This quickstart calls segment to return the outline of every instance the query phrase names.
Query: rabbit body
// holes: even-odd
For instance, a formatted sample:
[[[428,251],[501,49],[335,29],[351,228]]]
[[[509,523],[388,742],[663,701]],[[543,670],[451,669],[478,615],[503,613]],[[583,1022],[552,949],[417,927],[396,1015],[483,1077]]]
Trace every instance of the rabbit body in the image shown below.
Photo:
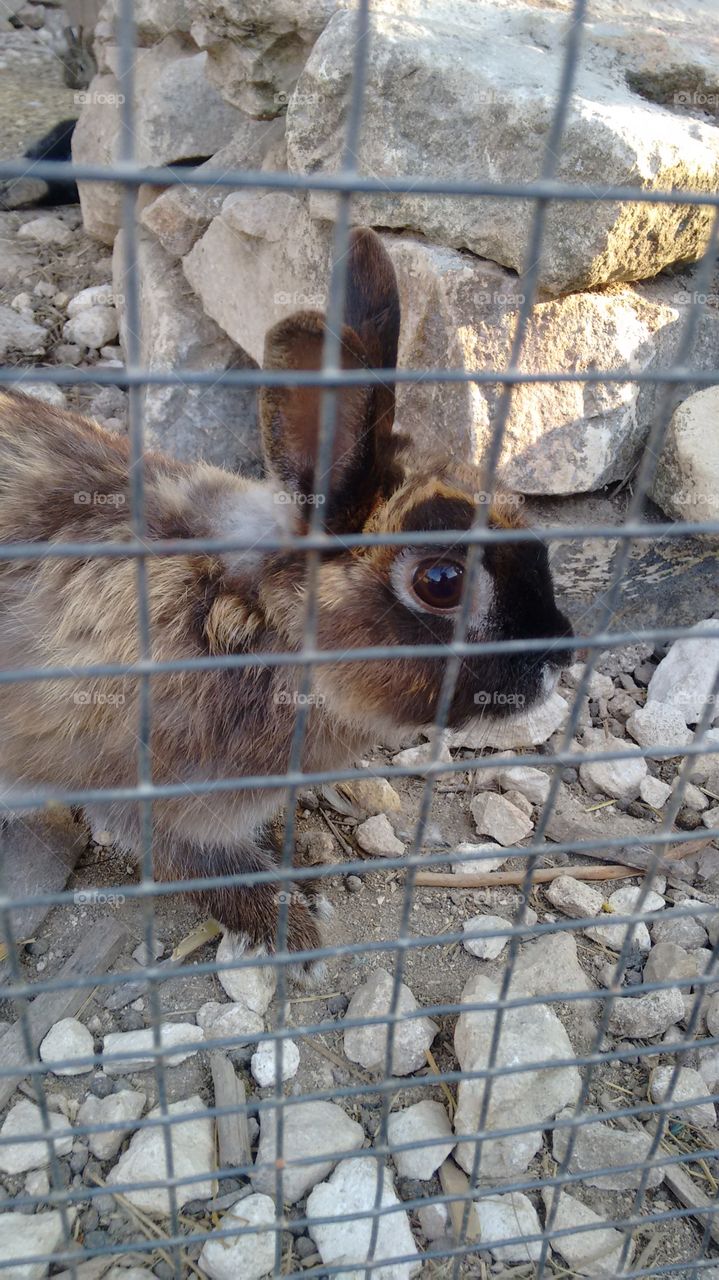
[[[152,453],[144,457],[145,546],[159,539],[243,537],[254,543],[248,550],[146,557],[152,659],[163,662],[234,653],[258,654],[258,663],[243,667],[152,674],[150,751],[153,783],[186,786],[185,792],[153,801],[152,852],[155,878],[176,880],[272,870],[277,860],[262,831],[286,798],[280,787],[194,791],[197,781],[282,775],[288,767],[302,675],[301,665],[268,667],[259,654],[300,652],[305,623],[307,565],[302,551],[264,548],[266,540],[307,528],[317,448],[320,394],[313,388],[265,388],[259,398],[268,480],[256,482],[204,464],[183,464]],[[82,677],[85,666],[134,663],[140,656],[136,559],[91,557],[3,560],[0,550],[0,668],[62,667],[78,677],[0,684],[0,776],[8,809],[14,793],[47,787],[72,790],[133,787],[137,780],[139,678],[132,676]],[[89,421],[17,393],[0,393],[0,542],[129,542],[132,538],[128,443]],[[405,440],[392,432],[394,391],[380,382],[341,391],[323,521],[333,533],[469,528],[474,518],[477,481],[472,470],[444,460],[432,469],[412,457]],[[379,546],[335,550],[320,557],[317,582],[317,643],[323,649],[448,642],[452,635],[464,551]],[[445,661],[419,657],[316,665],[301,766],[308,772],[345,767],[369,744],[433,723]],[[485,548],[472,603],[469,639],[572,634],[554,601],[545,548],[537,538]],[[400,311],[391,263],[373,232],[353,233],[342,366],[394,368]],[[461,724],[496,702],[496,714],[541,698],[565,659],[548,647],[547,654],[481,655],[464,660],[449,715],[450,724]],[[275,882],[247,887],[241,882],[202,892],[203,908],[254,944],[275,945],[279,887]],[[324,333],[323,317],[305,311],[275,326],[266,339],[266,367],[318,369]],[[319,946],[320,900],[307,888],[290,896],[288,947],[302,952]],[[128,851],[141,848],[137,801],[107,803],[97,814]]]

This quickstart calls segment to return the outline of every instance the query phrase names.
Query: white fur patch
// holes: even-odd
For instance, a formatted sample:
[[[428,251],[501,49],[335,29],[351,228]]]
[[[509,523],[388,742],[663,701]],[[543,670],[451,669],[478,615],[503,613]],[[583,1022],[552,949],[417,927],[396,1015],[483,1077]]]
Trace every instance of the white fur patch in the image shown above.
[[[250,542],[249,547],[224,553],[223,558],[230,572],[240,572],[257,564],[265,552],[267,543],[274,539],[284,537],[292,532],[296,523],[296,509],[289,499],[289,495],[275,485],[249,482],[246,487],[227,497],[218,508],[214,519],[216,536],[223,537],[241,538]]]

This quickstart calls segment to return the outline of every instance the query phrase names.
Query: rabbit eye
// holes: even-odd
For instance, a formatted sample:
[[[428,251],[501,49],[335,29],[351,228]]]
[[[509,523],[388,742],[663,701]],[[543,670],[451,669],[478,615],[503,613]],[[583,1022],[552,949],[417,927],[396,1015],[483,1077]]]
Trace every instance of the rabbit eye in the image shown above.
[[[455,561],[424,560],[416,568],[412,577],[412,589],[419,600],[431,608],[439,610],[447,610],[457,608],[461,599],[464,569],[464,565]]]

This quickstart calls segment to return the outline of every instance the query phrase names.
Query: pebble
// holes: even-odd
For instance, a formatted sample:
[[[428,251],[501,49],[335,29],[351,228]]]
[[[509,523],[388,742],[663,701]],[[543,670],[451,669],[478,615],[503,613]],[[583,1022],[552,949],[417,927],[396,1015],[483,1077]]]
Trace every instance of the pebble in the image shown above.
[[[320,830],[312,830],[299,833],[296,839],[295,845],[296,853],[302,864],[315,866],[333,864],[341,861],[335,841],[329,832]]]
[[[665,782],[648,774],[641,780],[639,792],[641,799],[655,809],[661,809],[666,803],[673,789]]]
[[[93,306],[79,312],[66,322],[63,328],[63,337],[69,343],[92,350],[97,350],[118,335],[118,317],[114,308],[103,306]]]
[[[39,1054],[42,1062],[50,1062],[86,1058],[93,1055],[94,1051],[93,1037],[86,1027],[75,1018],[65,1018],[53,1025],[40,1044]],[[93,1069],[92,1064],[84,1063],[73,1066],[57,1067],[53,1074],[60,1076],[73,1076],[87,1073]]]
[[[344,783],[343,788],[357,805],[371,815],[400,811],[402,806],[401,798],[398,793],[388,780],[383,778],[373,778],[365,779],[361,778]]]
[[[688,807],[683,807],[677,814],[675,818],[675,825],[682,830],[697,830],[702,824],[702,816],[699,812]]]
[[[643,954],[648,954],[651,948],[651,939],[649,931],[646,925],[642,920],[632,925],[624,924],[600,924],[586,927],[583,931],[586,936],[618,953],[622,951],[627,933],[632,928],[632,948]]]
[[[274,995],[277,982],[276,973],[272,966],[268,964],[241,968],[221,970],[217,974],[218,979],[231,1000],[242,1004],[259,1015],[264,1015]],[[227,932],[221,940],[216,955],[216,961],[221,964],[245,960],[254,956],[265,958],[266,954],[262,949],[253,951],[247,950],[243,940]]]
[[[79,346],[72,343],[59,343],[53,349],[53,354],[54,358],[58,364],[75,366],[80,363],[82,356],[82,352]]]
[[[195,1119],[169,1125],[175,1178],[193,1178],[176,1188],[177,1205],[182,1208],[189,1200],[209,1198],[213,1194],[214,1144],[214,1121],[204,1114]],[[107,1176],[108,1185],[142,1183],[156,1180],[162,1182],[168,1175],[162,1126],[139,1129],[134,1135],[127,1149]],[[170,1211],[169,1192],[162,1186],[137,1190],[127,1190],[122,1193],[134,1206],[147,1212],[168,1215]],[[168,1104],[167,1111],[172,1117],[205,1110],[205,1105],[198,1094],[187,1099]],[[157,1107],[147,1114],[149,1119],[160,1116],[161,1110]]]
[[[712,994],[707,1002],[706,1015],[707,1026],[710,1036],[715,1037],[719,1036],[719,992]]]
[[[108,308],[114,308],[115,298],[111,284],[102,284],[87,287],[74,295],[67,305],[67,313],[69,317],[73,318],[82,312],[100,306]]]
[[[87,1148],[76,1142],[71,1153],[69,1162],[71,1173],[75,1175],[81,1174],[87,1163],[89,1156],[89,1152]]]
[[[38,1106],[24,1098],[10,1109],[0,1129],[0,1136],[5,1140],[27,1135],[38,1135],[38,1142],[9,1143],[0,1146],[0,1171],[7,1174],[16,1174],[43,1167],[51,1162],[47,1141],[42,1137],[43,1131],[42,1116]],[[73,1141],[72,1135],[53,1140],[57,1156],[67,1155],[71,1150]],[[49,1112],[50,1130],[68,1129],[68,1122],[65,1116]],[[5,1215],[0,1215],[1,1222]]]
[[[251,1058],[251,1073],[257,1084],[261,1087],[268,1087],[276,1084],[276,1040],[265,1040],[258,1043],[257,1047]],[[288,1038],[281,1041],[281,1078],[283,1082],[293,1078],[298,1072],[300,1061],[300,1054],[298,1046],[294,1040]]]
[[[504,798],[531,818],[534,808],[532,803],[522,792],[515,790],[509,790],[504,793]]]
[[[685,1105],[693,1099],[704,1097],[708,1092],[705,1082],[698,1071],[688,1067],[681,1067],[670,1096],[669,1089],[674,1071],[674,1064],[667,1064],[655,1068],[650,1077],[649,1090],[652,1102],[660,1103],[670,1098],[678,1106],[670,1113],[684,1122],[702,1127],[713,1127],[716,1123],[716,1109],[710,1101],[692,1106]]]
[[[392,827],[385,813],[381,813],[368,818],[357,826],[355,834],[358,843],[363,850],[372,856],[387,857],[398,857],[405,853],[405,844],[396,837]]]
[[[638,997],[618,997],[613,1003],[609,1017],[608,1028],[613,1035],[629,1039],[652,1038],[662,1034],[668,1027],[684,1018],[684,1004],[680,990],[675,987],[669,987]]]
[[[84,1101],[78,1114],[78,1123],[83,1126],[111,1124],[116,1126],[113,1130],[89,1135],[88,1140],[90,1150],[95,1157],[102,1161],[114,1158],[121,1146],[127,1133],[133,1128],[133,1123],[141,1117],[146,1103],[146,1095],[138,1090],[122,1089],[103,1099],[98,1098],[91,1094]]]
[[[503,917],[492,915],[479,915],[463,923],[463,945],[466,951],[480,959],[489,960],[496,959],[505,948],[509,940],[508,936],[482,936],[488,931],[498,929],[508,930],[512,928],[512,922]]]
[[[419,776],[423,776],[425,766],[433,762],[434,750],[434,744],[430,741],[403,750],[394,755],[391,763],[396,766],[412,768],[417,767]],[[436,762],[451,763],[452,757],[446,740],[444,737],[436,757]]]
[[[596,1170],[647,1161],[653,1135],[645,1131],[625,1131],[600,1122],[599,1116],[597,1123],[583,1124],[575,1128],[557,1127],[553,1134],[553,1154],[556,1161],[563,1164],[569,1147],[570,1133],[574,1132],[574,1148],[567,1167],[570,1173],[584,1173],[583,1184],[603,1190],[622,1191],[637,1189],[644,1171],[641,1167],[636,1170],[599,1175]],[[647,1187],[651,1189],[661,1184],[665,1173],[660,1166],[653,1166],[648,1175]],[[574,1113],[567,1111],[557,1118],[569,1121]]]
[[[115,1085],[113,1079],[109,1076],[102,1072],[100,1072],[94,1076],[89,1088],[93,1094],[99,1098],[104,1098],[110,1095],[114,1090]]]
[[[33,240],[37,244],[66,246],[72,241],[73,235],[71,228],[58,218],[51,215],[42,215],[27,222],[20,226],[17,233],[19,239]]]
[[[628,802],[633,800],[639,795],[641,782],[648,775],[648,769],[645,759],[625,759],[603,761],[589,761],[580,765],[579,776],[583,787],[591,794],[598,791],[607,796]],[[609,734],[602,729],[584,731],[583,748],[596,752],[614,750],[627,752],[627,744],[623,739]]]
[[[25,312],[29,313],[28,318],[32,319],[32,315],[34,308],[33,296],[26,292],[21,292],[11,300],[10,305],[13,310],[21,313]]]
[[[688,915],[677,917],[670,915],[665,919],[657,920],[652,927],[652,938],[655,943],[661,941],[668,941],[672,942],[688,951],[706,947],[708,939],[706,930],[703,924],[693,917]],[[678,900],[674,905],[683,909],[695,905],[689,900]]]
[[[560,992],[589,991],[593,987],[578,960],[576,939],[570,931],[544,935],[522,947],[515,960],[509,994],[514,998],[520,994],[531,995],[542,995]]]
[[[709,798],[696,786],[692,783],[685,783],[682,786],[682,793],[683,805],[690,809],[702,812],[710,806]],[[679,779],[677,778],[672,789],[674,791],[678,790],[679,783]]]
[[[648,983],[659,982],[671,982],[680,979],[696,976],[697,972],[696,953],[690,953],[680,946],[670,941],[659,941],[652,948],[647,958],[643,973],[643,981]]]
[[[41,326],[14,311],[9,307],[0,305],[0,360],[10,352],[20,352],[28,355],[39,354],[44,351],[47,340],[47,331]]]
[[[47,1196],[49,1191],[49,1178],[45,1169],[29,1171],[25,1180],[25,1191],[27,1195],[42,1198]]]
[[[275,1259],[275,1231],[259,1231],[233,1235],[225,1235],[215,1239],[211,1233],[204,1243],[199,1260],[200,1266],[211,1280],[258,1280],[273,1272]],[[219,1230],[227,1231],[233,1227],[264,1226],[276,1224],[275,1202],[266,1194],[253,1194],[241,1200],[224,1215],[219,1225]]]
[[[363,885],[362,879],[356,875],[348,875],[344,881],[346,890],[348,893],[353,894],[359,893],[362,889]]]
[[[318,1257],[314,1243],[309,1236],[304,1235],[296,1238],[295,1243],[295,1252],[300,1260],[314,1256]]]
[[[589,884],[569,876],[560,876],[549,884],[545,891],[545,895],[548,901],[565,915],[571,918],[586,918],[598,915],[603,910],[604,898],[600,892]]]
[[[719,640],[708,638],[691,638],[691,630],[715,628],[717,618],[700,621],[684,636],[672,644],[668,652],[654,672],[648,692],[648,704],[656,702],[674,707],[687,725],[696,724],[700,719],[706,699],[712,694],[714,681],[719,670]]]
[[[18,1212],[6,1211],[0,1214],[0,1263],[11,1263],[18,1257],[38,1255],[50,1257],[63,1247],[65,1238],[62,1218],[59,1211],[44,1212],[27,1215]],[[47,1274],[48,1267],[46,1263],[28,1264],[3,1267],[2,1274],[10,1280],[38,1280]],[[76,1210],[69,1206],[66,1210],[71,1225],[75,1221]]]
[[[408,1280],[418,1271],[420,1259],[406,1212],[402,1211],[390,1171],[386,1167],[378,1173],[377,1159],[368,1157],[342,1161],[329,1180],[315,1187],[308,1198],[306,1215],[310,1221],[309,1230],[325,1265],[345,1264],[349,1270],[343,1274],[350,1280],[349,1267],[359,1268],[368,1258],[374,1222],[378,1224],[372,1265],[387,1259],[407,1256],[416,1260],[383,1267],[378,1273],[386,1280]],[[381,1179],[381,1207],[396,1206],[397,1211],[377,1218],[372,1217],[378,1186]],[[339,1221],[312,1222],[313,1218],[328,1218],[350,1215]]]
[[[517,1241],[505,1244],[493,1243],[503,1240],[511,1241],[513,1237],[522,1236],[541,1235],[542,1230],[537,1213],[528,1197],[518,1191],[502,1195],[495,1195],[484,1197],[474,1202],[481,1229],[482,1247],[488,1249],[497,1261],[512,1262],[538,1261],[541,1253],[541,1240],[527,1242]]]
[[[196,1015],[198,1024],[202,1029],[207,1040],[230,1040],[234,1042],[232,1046],[233,1050],[239,1048],[242,1043],[246,1044],[251,1042],[252,1038],[263,1033],[265,1029],[263,1017],[240,1003],[222,1003],[210,1000],[199,1008]]]
[[[146,1070],[154,1066],[157,1060],[154,1048],[154,1029],[150,1027],[135,1031],[110,1033],[103,1038],[103,1069],[109,1075],[116,1076]],[[160,1042],[163,1049],[182,1044],[186,1047],[174,1053],[164,1055],[165,1066],[177,1066],[195,1053],[204,1037],[201,1027],[188,1023],[164,1023],[160,1029]],[[133,1055],[114,1062],[111,1056],[121,1052]]]
[[[390,1071],[394,1075],[407,1075],[426,1065],[426,1050],[430,1048],[439,1028],[428,1017],[411,1017],[395,1023]],[[359,1064],[369,1071],[385,1073],[387,1046],[387,1025],[375,1024],[347,1028],[344,1033],[344,1052],[351,1061]],[[394,979],[384,970],[378,967],[357,989],[352,995],[345,1019],[384,1017],[390,1012]],[[397,1014],[410,1014],[419,1008],[418,1003],[408,986],[401,983],[397,1008]]]
[[[704,811],[702,815],[702,824],[708,829],[715,829],[719,828],[719,806],[715,806],[712,808]]]
[[[446,1235],[448,1224],[448,1212],[446,1203],[430,1203],[416,1212],[420,1228],[427,1240],[431,1242],[440,1239]]]
[[[608,903],[614,912],[627,915],[637,912],[640,898],[645,892],[644,886],[635,886],[623,885],[609,896]],[[644,898],[641,910],[642,914],[655,913],[664,909],[666,904],[664,898],[653,889],[649,889]]]
[[[626,726],[629,733],[640,746],[648,748],[659,747],[676,748],[676,755],[681,754],[681,749],[693,742],[693,734],[687,727],[681,715],[674,707],[652,702],[636,709],[627,719]]]
[[[455,1144],[450,1123],[444,1107],[439,1101],[423,1100],[414,1105],[390,1114],[388,1124],[388,1143],[393,1148],[392,1157],[399,1177],[428,1180],[449,1155]],[[427,1140],[445,1138],[450,1140],[444,1144],[420,1145],[411,1150],[395,1151],[395,1147],[411,1142],[422,1143]]]
[[[452,862],[451,869],[454,874],[472,874],[483,875],[500,868],[508,861],[508,856],[500,846],[492,842],[478,843],[463,842],[457,846],[455,853],[462,855],[462,860]]]
[[[22,381],[21,388],[23,393],[52,406],[59,408],[67,407],[65,394],[60,387],[52,383],[36,383]]]
[[[490,792],[484,792],[474,797],[470,805],[470,810],[476,826],[478,834],[488,836],[504,847],[516,845],[531,833],[533,825],[528,816],[503,796]]]
[[[40,297],[48,299],[54,297],[56,293],[55,285],[48,281],[40,280],[33,286],[33,293],[36,297]]]
[[[550,1237],[552,1247],[566,1262],[573,1272],[589,1277],[604,1277],[608,1280],[613,1280],[620,1273],[619,1264],[625,1237],[619,1230],[602,1226],[607,1214],[600,1216],[566,1192],[560,1192],[554,1224],[559,1231],[596,1224],[597,1229]],[[542,1193],[547,1212],[554,1202],[555,1188],[545,1188]],[[632,1258],[634,1250],[633,1243],[628,1253],[628,1262]]]
[[[366,1139],[362,1126],[350,1118],[339,1105],[325,1101],[306,1101],[285,1107],[282,1150],[284,1162],[282,1195],[285,1203],[294,1204],[303,1198],[309,1190],[328,1175],[335,1164],[335,1160],[326,1158],[334,1153],[359,1150]],[[260,1114],[260,1139],[252,1181],[255,1190],[274,1195],[276,1175],[276,1112],[274,1108],[263,1108]],[[311,1164],[292,1164],[294,1159],[317,1157]]]

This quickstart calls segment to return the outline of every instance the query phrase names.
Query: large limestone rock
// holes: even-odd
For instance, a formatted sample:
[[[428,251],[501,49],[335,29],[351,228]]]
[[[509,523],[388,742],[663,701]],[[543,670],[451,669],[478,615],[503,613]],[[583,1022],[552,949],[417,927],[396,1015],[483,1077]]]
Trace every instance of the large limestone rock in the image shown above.
[[[460,2],[405,6],[405,13],[373,13],[359,164],[360,173],[381,178],[402,176],[459,181],[526,182],[538,178],[556,103],[568,18],[530,5],[513,7],[479,6]],[[614,184],[654,189],[681,188],[714,190],[719,179],[719,128],[672,99],[667,107],[648,100],[652,87],[635,79],[633,89],[628,82],[630,40],[608,41],[589,23],[555,175],[556,179],[583,183],[591,196]],[[621,204],[598,201],[554,203],[549,207],[540,270],[540,285],[556,294],[614,281],[643,279],[672,263],[697,259],[706,244],[711,210],[677,205]],[[436,243],[466,249],[521,272],[524,266],[534,210],[532,201],[483,198],[372,193],[355,197],[354,216],[376,225],[416,228]],[[336,171],[340,166],[346,121],[346,95],[353,67],[355,14],[337,11],[318,38],[288,105],[288,166],[294,172]],[[313,216],[328,217],[334,207],[334,193],[315,192],[310,199]]]
[[[141,164],[162,165],[209,157],[231,140],[238,123],[238,113],[222,99],[205,76],[207,52],[190,52],[177,36],[168,36],[150,49],[137,50],[135,70],[134,159]],[[119,78],[118,49],[106,48],[106,71],[92,79],[72,140],[73,158],[76,162],[108,165],[120,160],[123,92]],[[122,190],[118,183],[79,183],[79,190],[85,230],[110,245],[121,222]]]
[[[576,1067],[548,1067],[519,1073],[510,1069],[519,1065],[572,1059],[573,1050],[566,1032],[556,1015],[548,1005],[533,1005],[505,1011],[495,1066],[507,1068],[493,1078],[486,1121],[487,1130],[500,1129],[536,1122],[536,1130],[501,1138],[485,1140],[482,1147],[480,1181],[509,1181],[522,1173],[542,1144],[543,1128],[566,1106],[578,1100],[581,1078]],[[488,1068],[496,1014],[496,1009],[466,1011],[459,1016],[455,1033],[455,1047],[461,1069],[470,1073]],[[481,1118],[486,1081],[479,1078],[460,1081],[454,1125],[456,1134],[470,1134],[477,1129]],[[462,1004],[491,1003],[498,999],[498,987],[484,976],[469,979],[462,993]],[[471,1175],[475,1157],[475,1143],[458,1144],[454,1157]]]
[[[671,517],[692,522],[719,521],[719,436],[717,432],[717,421],[719,413],[719,387],[709,387],[690,396],[674,411],[657,465],[651,492],[658,505]]]
[[[138,236],[140,289],[140,332],[143,364],[150,370],[178,370],[177,381],[170,385],[149,385],[143,389],[143,426],[148,447],[164,451],[181,460],[199,459],[251,474],[262,474],[255,390],[231,387],[216,383],[209,386],[186,383],[182,377],[182,369],[219,374],[228,369],[251,367],[252,361],[208,318],[189,289],[179,266],[147,232]],[[122,299],[125,271],[124,232],[118,233],[113,258],[115,299]]]

